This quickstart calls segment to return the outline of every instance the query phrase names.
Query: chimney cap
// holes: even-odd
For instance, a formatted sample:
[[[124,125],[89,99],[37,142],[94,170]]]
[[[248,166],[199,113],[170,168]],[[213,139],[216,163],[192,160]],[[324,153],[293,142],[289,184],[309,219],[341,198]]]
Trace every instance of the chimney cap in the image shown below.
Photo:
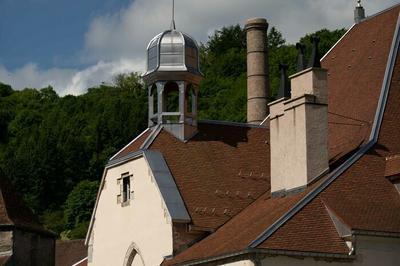
[[[268,23],[266,19],[264,18],[251,18],[246,21],[245,28],[247,30],[253,28],[268,28]]]

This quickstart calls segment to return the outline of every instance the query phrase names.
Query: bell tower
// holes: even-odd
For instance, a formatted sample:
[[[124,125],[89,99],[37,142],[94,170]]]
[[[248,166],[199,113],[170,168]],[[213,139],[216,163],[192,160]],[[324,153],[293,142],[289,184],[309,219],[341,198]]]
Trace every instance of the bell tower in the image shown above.
[[[199,49],[197,43],[193,38],[186,34],[176,30],[173,17],[171,25],[171,29],[163,32],[154,37],[150,42],[147,48],[147,69],[143,77],[148,90],[149,114],[149,128],[154,127],[161,124],[165,129],[181,140],[189,140],[197,131],[197,119],[198,115],[197,111],[198,101],[199,85],[203,77],[200,71],[199,62]]]

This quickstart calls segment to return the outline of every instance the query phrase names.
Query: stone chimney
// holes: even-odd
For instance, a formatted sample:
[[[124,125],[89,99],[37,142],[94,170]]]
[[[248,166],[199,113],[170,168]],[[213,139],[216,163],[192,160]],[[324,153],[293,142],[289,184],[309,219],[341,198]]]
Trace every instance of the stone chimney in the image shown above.
[[[270,134],[271,156],[271,194],[276,195],[285,194],[303,190],[308,184],[329,170],[328,157],[328,100],[327,77],[327,70],[321,68],[317,59],[312,57],[318,56],[318,52],[314,52],[310,60],[314,65],[290,77],[291,83],[291,98],[283,97],[269,104],[270,110]],[[314,39],[314,49],[317,51],[318,39]]]
[[[253,124],[260,124],[265,119],[268,114],[267,108],[269,92],[269,73],[267,37],[268,24],[265,18],[254,18],[248,20],[246,23],[245,29],[247,33],[247,122]]]
[[[365,10],[363,6],[361,4],[361,0],[357,0],[357,5],[354,11],[354,20],[356,24],[360,23],[364,18],[365,20]]]

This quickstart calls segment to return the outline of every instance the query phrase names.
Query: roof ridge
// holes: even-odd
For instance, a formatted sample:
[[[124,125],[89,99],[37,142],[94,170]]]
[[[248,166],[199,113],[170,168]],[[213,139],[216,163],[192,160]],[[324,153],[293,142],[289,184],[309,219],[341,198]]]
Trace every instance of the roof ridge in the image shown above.
[[[205,124],[219,125],[234,126],[240,127],[255,128],[260,128],[267,129],[267,127],[262,125],[256,124],[251,124],[239,122],[222,121],[218,120],[209,120],[205,119],[207,120],[199,120],[198,123]]]
[[[377,16],[392,10],[393,9],[399,6],[400,6],[400,3],[399,3],[392,6],[367,17],[363,19],[358,23],[353,23],[351,26],[345,33],[325,54],[321,59],[320,61],[322,62],[333,50],[346,36],[348,33],[352,31],[354,27],[363,22],[368,21],[376,17]]]
[[[346,171],[364,155],[377,141],[389,93],[391,78],[393,74],[394,64],[396,60],[400,41],[400,15],[399,13],[388,60],[380,96],[375,116],[375,120],[368,143],[363,146],[353,155],[331,173],[320,185],[313,189],[296,204],[284,215],[268,228],[254,240],[249,245],[250,248],[254,248],[266,240],[284,224],[300,211],[306,205],[323,191],[333,182]]]
[[[140,150],[145,150],[149,148],[153,142],[157,137],[162,130],[163,128],[163,126],[159,124],[159,125],[156,126],[149,135],[143,143],[140,148]]]
[[[361,20],[360,23],[362,23],[369,20],[374,18],[382,14],[392,10],[393,9],[399,6],[400,6],[400,3],[396,3],[398,4],[395,4],[387,8],[376,13],[366,17],[366,18]],[[355,25],[357,25],[356,23]]]
[[[348,34],[351,30],[352,31],[356,24],[352,24],[352,25],[343,35],[325,54],[321,59],[320,61],[322,62],[336,47]]]

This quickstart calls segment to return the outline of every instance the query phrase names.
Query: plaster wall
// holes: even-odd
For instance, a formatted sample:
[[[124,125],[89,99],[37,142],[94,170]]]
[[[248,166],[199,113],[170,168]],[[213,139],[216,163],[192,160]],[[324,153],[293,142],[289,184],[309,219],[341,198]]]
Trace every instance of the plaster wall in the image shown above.
[[[310,68],[305,70],[290,77],[291,79],[292,94],[292,98],[296,98],[300,97],[305,94],[312,95],[316,96],[316,97],[320,103],[327,103],[328,99],[327,80],[327,70],[319,68]]]
[[[285,189],[288,190],[296,188],[304,187],[307,183],[308,172],[307,165],[307,138],[306,123],[307,116],[312,114],[306,114],[306,105],[303,103],[296,107],[286,110],[283,119],[287,121],[284,124],[285,128],[281,131],[283,135],[282,138],[286,141],[285,145],[286,149],[285,160],[284,165],[276,167],[281,167],[284,174],[285,182]]]
[[[160,265],[164,257],[172,254],[173,250],[173,237],[171,220],[157,186],[154,180],[150,169],[145,158],[141,157],[137,159],[107,170],[105,177],[105,185],[101,192],[95,217],[94,224],[89,243],[89,250],[91,250],[89,265],[94,265],[98,266],[105,265],[123,265],[132,250],[137,252],[132,265],[144,265],[149,266]],[[131,180],[131,190],[134,190],[133,196],[128,205],[124,207],[117,203],[117,197],[120,193],[120,186],[117,182],[121,175],[128,172],[133,175],[133,183]]]
[[[286,153],[285,138],[286,138],[284,130],[287,126],[286,124],[285,126],[286,120],[284,117],[284,103],[283,99],[271,103],[270,108],[270,139],[271,161],[271,192],[276,192],[281,191],[285,189],[285,181],[284,170],[285,166],[283,165],[286,160]]]
[[[250,260],[242,260],[244,261],[240,261],[224,264],[222,265],[226,266],[255,266],[254,262]]]
[[[301,189],[306,186],[315,178],[319,176],[328,170],[328,112],[327,99],[326,70],[311,68],[292,77],[291,81],[292,87],[292,99],[286,99],[283,98],[274,102],[269,105],[271,113],[270,120],[271,166],[271,192],[292,191],[290,190]]]

